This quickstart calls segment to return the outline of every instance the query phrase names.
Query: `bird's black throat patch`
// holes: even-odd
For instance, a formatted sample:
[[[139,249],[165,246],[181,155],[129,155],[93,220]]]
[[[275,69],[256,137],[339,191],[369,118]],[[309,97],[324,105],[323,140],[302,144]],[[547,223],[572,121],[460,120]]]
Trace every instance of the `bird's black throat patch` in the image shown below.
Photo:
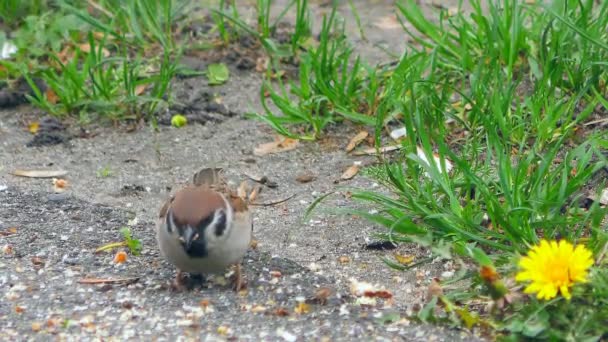
[[[186,249],[186,246],[183,242],[182,245],[187,255],[192,256],[190,257],[202,258],[207,256],[208,252],[206,246],[206,242],[205,240],[204,235],[200,235],[198,239],[193,241],[192,242],[189,249]]]

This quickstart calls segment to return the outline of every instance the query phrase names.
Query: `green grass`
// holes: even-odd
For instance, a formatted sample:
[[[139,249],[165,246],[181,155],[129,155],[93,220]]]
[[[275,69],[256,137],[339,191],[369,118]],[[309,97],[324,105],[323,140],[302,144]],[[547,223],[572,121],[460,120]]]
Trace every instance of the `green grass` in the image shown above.
[[[434,21],[425,16],[414,0],[398,1],[396,8],[405,29],[414,42],[392,67],[370,66],[353,54],[342,29],[332,25],[335,12],[325,18],[318,45],[302,55],[298,79],[289,83],[267,81],[262,88],[265,111],[255,116],[283,135],[309,141],[322,137],[328,124],[347,120],[374,129],[378,148],[388,123],[398,123],[407,129],[399,152],[391,158],[381,158],[382,165],[365,169],[365,174],[383,184],[388,193],[351,188],[352,198],[378,210],[348,210],[353,214],[386,227],[385,238],[427,245],[436,256],[461,260],[466,267],[460,278],[468,280],[466,288],[458,288],[429,302],[417,315],[418,319],[464,326],[478,331],[486,329],[511,339],[538,338],[565,340],[597,339],[604,334],[608,313],[600,308],[606,303],[606,262],[599,259],[607,245],[606,210],[597,201],[585,209],[587,186],[601,192],[606,182],[596,180],[608,164],[603,152],[608,142],[605,133],[584,126],[594,112],[607,110],[606,99],[608,18],[607,3],[554,1],[548,4],[526,4],[515,0],[490,1],[484,13],[480,1],[471,1],[471,13],[440,11]],[[519,291],[511,284],[500,291],[480,278],[474,265],[494,267],[505,281],[512,279],[517,269],[516,261],[541,239],[564,240],[588,246],[598,260],[587,285],[575,285],[577,296],[571,303],[559,298],[545,303],[530,297],[507,306],[506,310],[478,316],[470,303],[488,303],[504,299],[505,293]],[[407,269],[395,261],[385,259],[394,268]],[[439,157],[436,163],[429,163],[435,152]]]
[[[17,56],[12,61],[2,61],[7,78],[24,77],[32,87],[33,95],[29,97],[30,103],[58,117],[76,116],[80,122],[103,121],[117,122],[147,118],[154,124],[158,108],[169,106],[171,81],[179,71],[177,63],[182,50],[175,45],[172,28],[175,22],[182,18],[186,3],[182,1],[165,0],[156,2],[140,1],[125,2],[106,0],[96,2],[92,8],[84,8],[80,2],[57,1],[47,7],[48,11],[41,11],[38,6],[11,8],[3,12],[8,16],[15,15],[21,11],[30,11],[19,23],[14,34],[14,42],[18,48]],[[36,86],[35,78],[42,80],[48,89],[44,92]]]

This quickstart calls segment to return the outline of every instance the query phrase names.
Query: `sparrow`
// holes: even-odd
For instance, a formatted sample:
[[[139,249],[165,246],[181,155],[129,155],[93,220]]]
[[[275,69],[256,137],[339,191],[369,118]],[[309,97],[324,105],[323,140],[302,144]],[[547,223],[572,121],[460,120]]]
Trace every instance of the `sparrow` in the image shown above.
[[[223,273],[231,264],[236,266],[233,285],[236,291],[240,291],[243,286],[240,264],[251,242],[253,227],[253,220],[245,199],[239,197],[227,185],[222,175],[222,169],[214,168],[205,168],[195,174],[191,184],[179,190],[162,205],[156,227],[156,235],[159,248],[163,257],[177,268],[177,274],[173,284],[176,289],[183,289],[185,284],[185,272],[195,275],[202,275]]]

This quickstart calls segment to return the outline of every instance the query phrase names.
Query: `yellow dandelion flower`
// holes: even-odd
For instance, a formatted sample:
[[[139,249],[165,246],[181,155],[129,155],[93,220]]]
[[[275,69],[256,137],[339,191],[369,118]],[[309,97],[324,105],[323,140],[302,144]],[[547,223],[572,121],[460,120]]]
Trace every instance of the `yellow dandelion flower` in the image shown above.
[[[535,246],[529,251],[527,255],[520,260],[519,265],[522,269],[516,276],[516,281],[532,281],[523,291],[528,294],[537,293],[537,298],[548,300],[553,298],[557,295],[558,291],[561,292],[562,296],[569,300],[571,296],[569,289],[574,283],[587,281],[588,269],[593,263],[592,253],[583,245],[578,245],[575,249],[572,244],[564,240],[558,242],[542,240],[540,244]]]

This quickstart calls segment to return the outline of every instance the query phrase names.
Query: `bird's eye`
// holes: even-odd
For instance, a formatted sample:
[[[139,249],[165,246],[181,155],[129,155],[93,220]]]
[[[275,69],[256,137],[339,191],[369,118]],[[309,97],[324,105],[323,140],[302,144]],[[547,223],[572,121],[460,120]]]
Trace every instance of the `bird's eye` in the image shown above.
[[[210,215],[205,218],[201,220],[197,226],[198,230],[203,231],[213,222],[214,216],[215,215]]]

